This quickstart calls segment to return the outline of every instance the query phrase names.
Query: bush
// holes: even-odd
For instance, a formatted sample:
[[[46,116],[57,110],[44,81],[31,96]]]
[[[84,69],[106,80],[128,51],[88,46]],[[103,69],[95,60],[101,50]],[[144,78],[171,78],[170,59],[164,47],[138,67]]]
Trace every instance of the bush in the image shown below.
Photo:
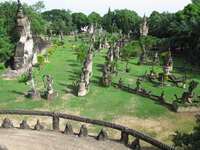
[[[20,78],[18,78],[18,81],[24,83],[26,83],[28,81],[29,73],[28,72],[24,72],[26,73],[22,74]]]
[[[5,65],[4,64],[0,64],[0,70],[4,70],[5,69]]]

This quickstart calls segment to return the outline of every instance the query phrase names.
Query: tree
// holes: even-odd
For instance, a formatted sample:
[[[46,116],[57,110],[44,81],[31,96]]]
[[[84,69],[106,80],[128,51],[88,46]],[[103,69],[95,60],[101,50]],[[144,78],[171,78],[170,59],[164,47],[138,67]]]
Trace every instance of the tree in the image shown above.
[[[44,18],[45,19],[49,22],[48,29],[49,32],[53,32],[57,34],[63,33],[67,33],[73,30],[72,19],[70,12],[70,11],[55,9],[52,10],[43,12],[42,15]]]
[[[177,134],[173,136],[173,140],[172,140],[174,143],[175,147],[180,148],[180,150],[198,150],[200,146],[200,115],[198,115],[196,116],[197,122],[196,120],[197,126],[194,128],[193,133],[189,134],[183,133],[177,131],[176,133]]]
[[[115,10],[114,13],[114,22],[116,25],[118,29],[122,31],[122,33],[127,34],[131,32],[135,34],[137,34],[139,30],[139,22],[141,18],[140,18],[136,12],[126,9],[122,9],[124,10]]]
[[[81,13],[73,13],[72,16],[72,21],[73,23],[77,28],[79,32],[83,31],[81,29],[89,25],[89,20],[87,16],[85,14]]]
[[[88,49],[89,49],[88,45],[81,43],[83,44],[78,45],[80,46],[75,49],[76,50],[77,60],[78,61],[82,64],[86,58],[87,57]]]
[[[103,17],[99,16],[101,15],[95,12],[91,12],[93,13],[89,14],[88,19],[89,19],[89,23],[94,25],[101,26],[102,18]]]
[[[13,53],[12,49],[14,45],[12,44],[11,43],[10,39],[7,33],[5,28],[3,28],[3,26],[5,22],[5,20],[1,18],[0,19],[0,63],[3,63],[8,61],[12,55]]]
[[[170,28],[169,28],[171,23],[173,22],[175,18],[175,14],[171,13],[165,13],[167,12],[161,13],[154,11],[153,11],[148,20],[149,30],[149,35],[154,36],[161,38],[167,38],[171,36],[170,32]]]
[[[38,2],[34,4],[31,6],[33,10],[37,12],[41,12],[45,7],[45,5],[43,1],[38,1]]]
[[[113,23],[114,19],[114,12],[111,12],[110,8],[109,7],[108,13],[104,15],[102,21],[102,25],[105,30],[110,33],[112,33],[116,31],[116,27],[114,25],[114,21]]]

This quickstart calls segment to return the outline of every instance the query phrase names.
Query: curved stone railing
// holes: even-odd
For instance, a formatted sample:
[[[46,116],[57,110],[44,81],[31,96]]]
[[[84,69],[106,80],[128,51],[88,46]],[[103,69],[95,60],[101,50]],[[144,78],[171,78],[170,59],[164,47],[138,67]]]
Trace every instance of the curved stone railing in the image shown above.
[[[59,113],[51,112],[36,111],[14,110],[0,110],[0,114],[18,115],[22,115],[41,116],[47,116],[52,117],[52,124],[53,130],[58,131],[59,129],[59,120],[60,118],[82,122],[91,124],[105,127],[115,129],[119,131],[121,131],[121,142],[125,143],[123,144],[127,144],[129,143],[128,139],[129,140],[128,136],[130,135],[136,137],[136,138],[144,141],[162,150],[175,150],[175,148],[169,146],[156,140],[141,133],[132,129],[127,128],[127,127],[112,123],[103,121],[86,118],[76,116],[72,115]]]

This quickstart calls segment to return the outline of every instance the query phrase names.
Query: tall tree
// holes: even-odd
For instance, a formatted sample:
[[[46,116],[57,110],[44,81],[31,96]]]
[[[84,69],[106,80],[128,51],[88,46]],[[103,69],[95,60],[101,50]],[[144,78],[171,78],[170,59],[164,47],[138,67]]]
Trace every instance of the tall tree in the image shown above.
[[[114,21],[118,29],[122,31],[122,33],[127,34],[131,32],[135,34],[137,34],[139,30],[138,26],[139,24],[140,19],[141,19],[136,12],[126,9],[122,9],[124,10],[115,10],[114,13]]]
[[[42,14],[45,19],[49,22],[48,30],[50,31],[50,30],[58,34],[62,33],[66,33],[71,31],[73,30],[72,19],[70,12],[71,11],[62,10],[58,9],[54,9],[52,10],[43,12]]]
[[[197,119],[196,124],[197,122],[197,126],[194,128],[193,133],[188,134],[179,132],[177,130],[176,135],[173,136],[173,140],[175,147],[180,149],[181,150],[198,150],[200,146],[200,115],[197,115],[196,117]]]
[[[87,16],[83,13],[73,13],[72,15],[72,19],[73,23],[77,28],[80,33],[81,31],[81,29],[89,25],[89,20]]]
[[[103,17],[99,16],[101,15],[95,12],[91,12],[93,13],[89,14],[88,19],[89,19],[89,23],[94,25],[101,26],[102,18]]]

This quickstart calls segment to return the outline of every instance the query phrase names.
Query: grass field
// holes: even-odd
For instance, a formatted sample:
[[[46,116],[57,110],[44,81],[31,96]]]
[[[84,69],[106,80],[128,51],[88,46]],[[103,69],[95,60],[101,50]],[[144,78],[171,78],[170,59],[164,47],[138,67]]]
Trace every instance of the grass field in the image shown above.
[[[74,43],[69,41],[69,37],[67,37],[64,46],[58,48],[54,54],[49,57],[49,62],[43,65],[40,71],[35,70],[36,83],[39,90],[44,90],[42,80],[42,76],[45,74],[49,74],[53,76],[54,80],[54,88],[59,93],[59,97],[52,101],[40,100],[31,100],[24,97],[24,93],[28,91],[28,87],[23,83],[21,83],[16,80],[5,80],[0,77],[0,109],[44,110],[69,113],[86,117],[109,121],[128,126],[129,127],[140,131],[157,139],[170,144],[171,135],[177,130],[188,132],[191,131],[195,124],[195,120],[194,113],[181,113],[181,114],[172,112],[165,107],[156,103],[153,101],[139,96],[122,91],[113,87],[106,88],[99,86],[99,79],[102,75],[100,70],[105,61],[104,57],[106,54],[106,49],[102,52],[96,52],[94,59],[94,69],[93,76],[91,80],[90,91],[88,95],[84,97],[77,97],[74,92],[73,87],[73,82],[79,79],[78,71],[80,72],[82,65],[76,60],[76,56],[71,47]],[[133,87],[136,87],[135,83],[137,78],[144,75],[145,72],[151,68],[150,66],[136,66],[137,59],[132,59],[130,62],[131,72],[121,74],[113,79],[114,82],[118,82],[121,77],[125,84],[129,84]],[[153,94],[160,95],[163,89],[166,94],[166,98],[171,103],[174,99],[174,94],[180,96],[185,89],[174,87],[167,87],[161,88],[155,87],[150,83],[144,79],[141,86],[148,90],[151,90]],[[191,78],[200,82],[200,76],[196,73],[190,74]],[[125,64],[122,60],[119,67],[121,69],[125,69]],[[179,76],[184,75],[184,74],[175,70],[175,74]],[[196,92],[200,90],[200,86],[197,87]],[[162,70],[161,68],[157,67],[157,71]],[[97,127],[92,130],[95,130],[99,127]],[[177,65],[181,64],[179,61]]]

